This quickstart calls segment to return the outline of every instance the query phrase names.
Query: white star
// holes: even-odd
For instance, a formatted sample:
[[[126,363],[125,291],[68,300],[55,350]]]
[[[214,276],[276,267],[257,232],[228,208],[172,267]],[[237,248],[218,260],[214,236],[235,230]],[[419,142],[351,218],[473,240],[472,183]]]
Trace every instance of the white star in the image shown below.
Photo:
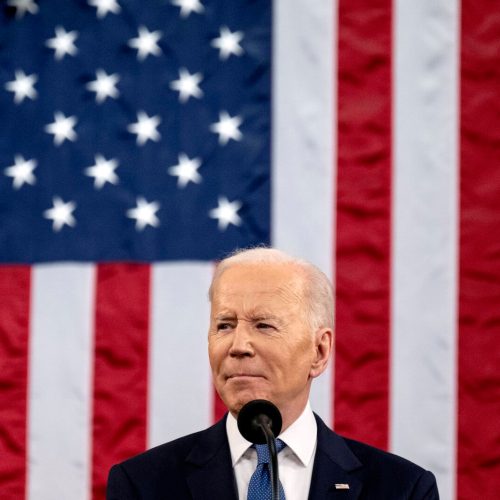
[[[242,204],[240,201],[229,202],[227,198],[221,196],[218,200],[218,207],[210,210],[209,215],[211,218],[218,219],[218,227],[220,231],[224,231],[230,223],[237,226],[241,225],[241,219],[237,213],[237,211],[241,208]]]
[[[129,46],[138,50],[138,54],[137,56],[139,60],[143,60],[150,54],[157,56],[159,56],[162,52],[161,48],[156,44],[162,35],[162,31],[158,31],[150,32],[145,26],[140,26],[138,30],[138,37],[130,39],[128,43]]]
[[[225,111],[219,112],[219,121],[210,125],[210,131],[219,134],[219,143],[224,146],[231,139],[238,141],[242,139],[242,134],[238,127],[242,124],[242,119],[238,116],[232,117]]]
[[[118,167],[119,162],[116,159],[106,160],[102,155],[98,154],[95,157],[95,164],[85,169],[85,175],[92,177],[94,177],[94,187],[97,189],[101,189],[107,181],[112,184],[118,184],[119,179],[114,170]]]
[[[88,0],[89,5],[97,8],[97,17],[102,18],[106,16],[110,12],[117,14],[121,11],[121,8],[117,1],[118,0]]]
[[[243,33],[239,31],[235,32],[231,32],[227,27],[220,27],[220,36],[212,40],[211,45],[216,48],[220,51],[219,55],[220,59],[225,60],[232,54],[239,56],[244,52],[242,47],[239,44],[243,37]]]
[[[160,204],[157,202],[153,202],[149,203],[142,197],[137,197],[137,204],[136,208],[129,209],[127,212],[127,217],[137,220],[136,221],[135,229],[141,231],[148,225],[156,227],[161,223],[155,213],[160,209]]]
[[[180,16],[184,18],[188,17],[192,11],[193,12],[200,13],[204,11],[204,7],[200,1],[201,0],[172,0],[171,3],[176,6],[180,8]]]
[[[119,92],[115,86],[120,79],[119,74],[113,74],[109,75],[104,71],[99,68],[96,72],[96,80],[89,82],[86,86],[86,88],[91,91],[96,93],[96,102],[101,103],[108,97],[115,98],[115,99],[119,96]]]
[[[63,200],[56,195],[53,199],[53,207],[49,209],[45,210],[43,214],[45,218],[52,219],[53,223],[52,231],[58,231],[65,225],[73,227],[76,225],[76,221],[72,213],[76,207],[76,203],[72,201],[66,203],[62,201]]]
[[[191,97],[202,98],[203,92],[198,85],[202,80],[204,76],[200,73],[191,74],[184,68],[179,69],[179,79],[171,82],[170,87],[174,90],[179,92],[179,102],[185,102]]]
[[[37,161],[33,159],[29,160],[25,160],[22,155],[15,155],[15,164],[4,169],[5,175],[13,178],[13,189],[19,189],[25,183],[32,185],[36,184],[36,179],[33,172],[37,165]]]
[[[200,183],[202,179],[201,175],[197,171],[201,165],[201,161],[199,158],[189,159],[187,155],[181,152],[178,157],[179,164],[173,166],[168,169],[169,174],[178,177],[178,187],[183,188],[187,185],[190,181],[196,183]]]
[[[17,104],[22,102],[24,98],[28,97],[33,100],[37,98],[37,92],[33,86],[38,79],[37,74],[27,75],[21,70],[15,70],[15,80],[10,81],[5,84],[5,88],[9,91],[14,92],[14,102]]]
[[[55,37],[47,40],[46,43],[47,46],[55,50],[55,58],[58,60],[62,59],[67,54],[75,56],[74,55],[79,51],[74,44],[75,41],[78,36],[78,32],[74,31],[66,32],[65,28],[58,25],[55,29]]]
[[[159,141],[161,137],[160,133],[156,129],[161,122],[161,118],[158,115],[150,117],[143,111],[138,111],[137,116],[138,122],[129,125],[127,129],[130,133],[137,134],[137,145],[144,145],[148,140]]]
[[[74,141],[77,137],[77,135],[73,129],[76,124],[77,120],[75,116],[67,117],[61,112],[57,111],[54,114],[55,121],[52,123],[45,126],[45,131],[54,135],[54,144],[58,146],[66,140]]]
[[[7,5],[11,6],[16,8],[16,18],[22,18],[26,12],[28,12],[34,15],[38,12],[39,9],[36,3],[32,0],[8,0]]]

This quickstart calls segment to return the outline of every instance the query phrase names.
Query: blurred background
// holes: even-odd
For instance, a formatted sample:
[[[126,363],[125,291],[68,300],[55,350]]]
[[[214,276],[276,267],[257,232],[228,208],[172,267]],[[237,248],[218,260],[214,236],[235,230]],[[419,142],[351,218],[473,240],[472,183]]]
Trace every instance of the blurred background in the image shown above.
[[[2,0],[0,6],[0,495],[4,500],[103,499],[109,466],[155,445],[207,427],[226,412],[212,388],[206,341],[209,309],[207,291],[216,261],[237,248],[266,243],[313,262],[331,277],[335,287],[336,351],[328,372],[313,383],[312,408],[339,433],[403,455],[436,473],[442,499],[497,499],[500,486],[500,6],[493,0],[160,0]]]

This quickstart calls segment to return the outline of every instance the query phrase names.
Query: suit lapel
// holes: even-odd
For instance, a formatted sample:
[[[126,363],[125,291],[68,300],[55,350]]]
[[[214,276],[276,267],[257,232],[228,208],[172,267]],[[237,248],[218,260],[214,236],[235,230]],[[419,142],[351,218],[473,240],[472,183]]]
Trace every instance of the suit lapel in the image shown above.
[[[216,498],[220,500],[237,500],[237,493],[231,460],[225,425],[225,417],[222,420],[202,434],[196,445],[192,449],[186,460],[186,478],[193,500]]]
[[[318,436],[317,447],[309,496],[309,500],[354,500],[358,498],[362,489],[362,482],[352,473],[361,468],[362,464],[352,452],[343,439],[328,428],[319,417],[315,415],[318,426]]]

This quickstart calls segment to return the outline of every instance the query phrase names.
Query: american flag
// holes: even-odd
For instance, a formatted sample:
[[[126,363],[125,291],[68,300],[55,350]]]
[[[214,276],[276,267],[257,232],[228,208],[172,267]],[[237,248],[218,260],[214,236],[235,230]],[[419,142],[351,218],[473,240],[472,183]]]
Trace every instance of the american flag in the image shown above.
[[[212,424],[225,410],[212,389],[206,350],[208,303],[206,296],[215,261],[236,247],[267,243],[318,264],[332,278],[336,288],[336,356],[329,371],[313,384],[312,407],[339,432],[403,455],[436,473],[442,499],[496,499],[500,488],[500,230],[500,159],[499,54],[500,10],[488,0],[337,0],[42,0],[6,0],[0,4],[0,399],[0,498],[10,500],[103,499],[108,467],[134,453]]]

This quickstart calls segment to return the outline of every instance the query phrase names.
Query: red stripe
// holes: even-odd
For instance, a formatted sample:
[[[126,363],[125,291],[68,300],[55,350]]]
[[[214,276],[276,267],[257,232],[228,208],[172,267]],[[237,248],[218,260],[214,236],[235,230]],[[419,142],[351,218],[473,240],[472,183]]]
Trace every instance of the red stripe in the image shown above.
[[[140,452],[146,449],[149,317],[150,265],[126,264],[106,264],[98,266],[97,277],[95,342],[93,429],[92,480],[93,500],[104,499],[105,484],[110,466],[115,463]]]
[[[30,304],[30,268],[26,266],[2,266],[0,270],[0,471],[1,499],[6,500],[17,500],[25,498],[26,478],[27,390],[28,368],[28,351]]]
[[[339,0],[338,53],[338,142],[336,292],[336,350],[335,373],[335,427],[337,431],[383,448],[388,448],[388,439],[390,315],[390,263],[391,201],[391,56],[392,2],[388,0]]]
[[[459,499],[481,498],[486,499],[498,498],[500,487],[500,230],[500,116],[499,93],[500,85],[499,44],[500,22],[497,2],[490,0],[463,0],[462,5],[461,71],[461,187],[459,324],[458,451],[457,488]]]

